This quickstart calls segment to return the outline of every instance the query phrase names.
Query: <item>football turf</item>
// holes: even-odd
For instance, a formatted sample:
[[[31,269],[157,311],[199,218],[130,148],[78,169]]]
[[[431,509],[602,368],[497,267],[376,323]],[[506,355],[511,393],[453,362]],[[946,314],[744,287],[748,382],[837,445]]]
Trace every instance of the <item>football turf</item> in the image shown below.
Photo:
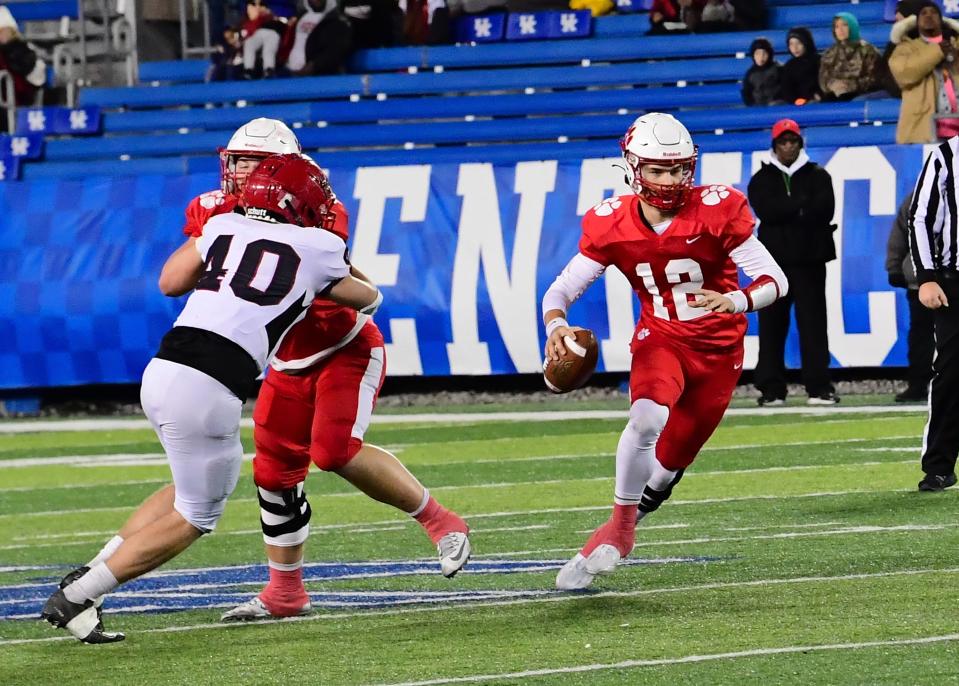
[[[266,576],[249,462],[216,533],[201,540],[157,574],[126,587],[107,601],[106,628],[128,633],[125,643],[84,647],[35,618],[59,575],[90,558],[141,500],[165,482],[169,473],[150,430],[86,431],[0,435],[0,684],[396,684],[400,683],[569,684],[718,683],[959,684],[959,618],[955,599],[959,578],[959,489],[933,494],[916,493],[923,414],[912,412],[728,417],[663,508],[642,523],[630,564],[595,582],[592,593],[554,592],[555,571],[606,517],[612,492],[613,453],[623,420],[511,421],[374,425],[368,440],[392,448],[440,501],[464,514],[473,528],[474,558],[452,581],[440,577],[432,546],[416,524],[390,508],[373,502],[333,475],[312,472],[307,488],[314,509],[306,575],[317,610],[308,618],[238,626],[218,624],[221,611],[257,592]]]

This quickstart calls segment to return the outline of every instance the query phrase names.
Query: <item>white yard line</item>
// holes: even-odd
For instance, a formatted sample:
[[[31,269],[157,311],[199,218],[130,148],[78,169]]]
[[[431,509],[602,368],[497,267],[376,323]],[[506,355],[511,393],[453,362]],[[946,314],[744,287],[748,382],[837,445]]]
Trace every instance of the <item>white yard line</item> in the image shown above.
[[[959,574],[959,567],[938,569],[932,568],[831,576],[793,577],[731,582],[718,582],[696,585],[627,591],[612,591],[588,594],[578,593],[559,593],[550,596],[486,602],[470,603],[468,609],[521,605],[539,603],[581,602],[605,598],[625,598],[678,593],[798,584],[852,581],[933,574]],[[143,630],[137,633],[172,633],[246,627],[257,624],[269,624],[283,622],[338,621],[346,619],[401,615],[416,613],[450,611],[464,612],[465,607],[461,602],[448,605],[341,613],[313,614],[308,616],[248,623],[213,623],[166,627]],[[51,642],[63,640],[76,640],[68,635],[33,639],[0,639],[0,646]]]
[[[593,419],[623,419],[627,414],[625,406],[623,410],[526,411],[512,412],[428,413],[406,414],[375,414],[371,420],[376,425],[433,423],[477,423],[503,421],[527,422],[532,421],[563,421]],[[26,433],[72,431],[150,429],[152,425],[145,419],[89,419],[14,421],[0,422],[0,433]],[[775,408],[736,408],[727,410],[726,416],[773,416],[778,415],[831,416],[843,414],[883,414],[888,413],[915,414],[928,412],[926,406],[799,407]],[[240,427],[248,428],[253,426],[252,418],[243,418]]]
[[[494,681],[513,680],[563,674],[575,674],[609,670],[620,670],[647,667],[697,663],[753,657],[826,651],[859,650],[868,648],[922,645],[956,641],[959,640],[959,633],[908,639],[895,639],[861,642],[761,648],[740,651],[668,658],[637,660],[627,660],[614,663],[598,663],[558,668],[531,670],[495,674],[475,675],[433,679],[411,682],[399,682],[383,686],[439,686],[445,684],[478,683]]]

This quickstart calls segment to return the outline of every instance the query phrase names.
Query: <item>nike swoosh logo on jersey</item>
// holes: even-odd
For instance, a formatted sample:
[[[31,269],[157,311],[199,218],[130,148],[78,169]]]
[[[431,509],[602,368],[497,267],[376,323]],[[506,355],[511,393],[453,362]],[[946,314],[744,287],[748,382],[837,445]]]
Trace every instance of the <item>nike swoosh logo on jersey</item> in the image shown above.
[[[696,241],[700,238],[701,238],[701,235],[699,235],[695,237],[690,239],[686,239],[686,243],[689,244],[690,244]]]
[[[737,370],[741,368],[743,364],[744,363],[740,363],[735,365],[734,364],[734,369]]]

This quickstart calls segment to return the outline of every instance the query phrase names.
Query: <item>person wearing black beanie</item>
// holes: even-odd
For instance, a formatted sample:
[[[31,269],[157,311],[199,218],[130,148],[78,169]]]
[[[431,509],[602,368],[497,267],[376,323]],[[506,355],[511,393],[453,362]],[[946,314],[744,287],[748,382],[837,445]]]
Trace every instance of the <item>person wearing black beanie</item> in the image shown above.
[[[785,102],[796,104],[804,104],[810,101],[818,101],[821,97],[818,80],[819,72],[819,57],[812,34],[807,27],[794,27],[787,32],[787,46],[792,58],[783,65],[781,73],[782,95]]]
[[[774,48],[767,38],[757,38],[751,44],[749,50],[753,63],[744,76],[742,88],[742,94],[743,102],[747,105],[763,105],[778,104],[782,102],[781,83],[780,79],[781,65],[774,60]]]

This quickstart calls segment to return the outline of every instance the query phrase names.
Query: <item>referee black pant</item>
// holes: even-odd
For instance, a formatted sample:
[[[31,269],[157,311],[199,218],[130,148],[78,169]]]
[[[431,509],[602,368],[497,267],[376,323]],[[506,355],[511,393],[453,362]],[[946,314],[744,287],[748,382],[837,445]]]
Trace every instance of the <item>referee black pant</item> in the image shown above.
[[[782,267],[789,284],[788,294],[758,312],[759,332],[759,355],[754,377],[756,386],[766,397],[785,399],[787,391],[784,356],[790,321],[790,311],[794,305],[799,338],[803,383],[809,396],[821,397],[834,391],[830,379],[825,288],[826,268],[824,262],[801,265],[786,265]]]
[[[929,415],[923,442],[922,470],[928,474],[945,476],[954,473],[959,452],[959,273],[939,280],[950,306],[934,310],[935,320],[936,354],[933,364],[933,375],[930,392]]]

